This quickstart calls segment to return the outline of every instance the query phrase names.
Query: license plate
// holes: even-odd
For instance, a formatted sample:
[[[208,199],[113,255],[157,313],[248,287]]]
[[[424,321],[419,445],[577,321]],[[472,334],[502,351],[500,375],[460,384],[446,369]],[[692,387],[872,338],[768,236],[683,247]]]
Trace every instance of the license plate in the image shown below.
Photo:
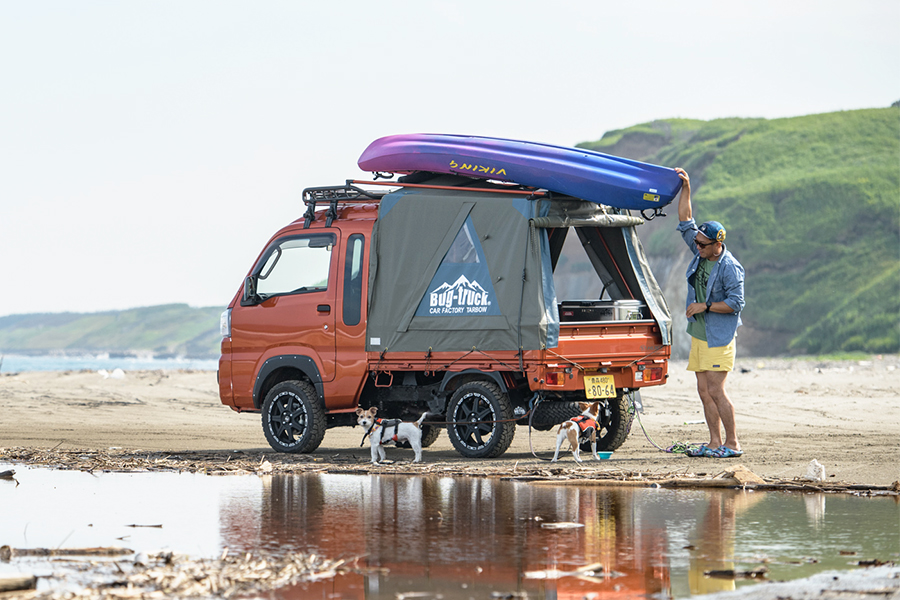
[[[611,375],[600,375],[596,376],[584,376],[585,391],[587,399],[598,398],[612,398],[616,397],[616,391],[614,377]]]

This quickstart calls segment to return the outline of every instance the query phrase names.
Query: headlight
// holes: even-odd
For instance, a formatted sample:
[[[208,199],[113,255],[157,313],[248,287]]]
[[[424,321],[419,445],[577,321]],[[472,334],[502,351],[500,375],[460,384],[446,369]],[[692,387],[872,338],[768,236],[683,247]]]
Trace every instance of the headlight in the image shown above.
[[[220,332],[223,337],[231,337],[231,310],[230,308],[221,313],[220,320]]]

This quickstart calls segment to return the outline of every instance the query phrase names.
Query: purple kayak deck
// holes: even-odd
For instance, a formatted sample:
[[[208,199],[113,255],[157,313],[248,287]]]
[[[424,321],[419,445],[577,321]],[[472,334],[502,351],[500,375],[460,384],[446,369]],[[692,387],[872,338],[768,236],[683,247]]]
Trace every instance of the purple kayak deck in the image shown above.
[[[407,173],[422,171],[465,175],[478,178],[505,181],[548,190],[601,204],[626,209],[644,210],[664,207],[674,199],[681,186],[681,180],[673,169],[603,154],[587,150],[496,138],[437,134],[407,134],[383,137],[371,143],[358,160],[360,169],[373,172]]]

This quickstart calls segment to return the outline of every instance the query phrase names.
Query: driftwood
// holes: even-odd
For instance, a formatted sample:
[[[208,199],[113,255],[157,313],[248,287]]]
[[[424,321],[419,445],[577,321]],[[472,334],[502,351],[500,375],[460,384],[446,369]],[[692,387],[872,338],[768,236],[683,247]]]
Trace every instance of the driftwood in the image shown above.
[[[27,556],[120,556],[134,554],[134,551],[126,548],[110,547],[70,548],[58,548],[54,549],[44,548],[28,548],[24,549],[12,548],[8,545],[0,546],[0,560],[9,561],[12,557]]]
[[[0,576],[0,592],[7,592],[29,590],[36,589],[37,579],[35,576],[27,575],[15,575],[7,576]]]
[[[705,571],[704,574],[707,577],[721,579],[765,579],[768,572],[768,568],[764,566],[759,568],[751,570],[736,570],[732,569],[724,570],[713,570]]]
[[[325,464],[318,458],[307,455],[280,454],[273,459],[271,453],[255,451],[142,452],[126,450],[43,449],[12,447],[0,449],[0,460],[91,472],[189,472],[216,475],[263,473],[305,474],[315,473],[369,475],[376,474],[464,477],[482,476],[537,484],[560,485],[707,488],[743,488],[764,491],[794,491],[865,494],[900,495],[900,481],[889,486],[827,482],[813,482],[801,479],[762,479],[738,464],[715,476],[686,471],[664,472],[632,471],[612,466],[604,468],[595,467],[519,466],[499,470],[485,463],[447,463],[413,464],[406,462],[388,465],[362,466],[357,456],[351,454],[331,456]]]

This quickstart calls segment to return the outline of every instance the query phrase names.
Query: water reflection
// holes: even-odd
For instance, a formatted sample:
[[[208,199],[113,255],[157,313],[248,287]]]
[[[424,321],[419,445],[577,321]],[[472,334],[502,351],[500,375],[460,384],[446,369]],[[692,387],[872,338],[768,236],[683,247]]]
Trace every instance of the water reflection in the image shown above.
[[[386,600],[408,592],[440,592],[446,600],[526,592],[529,598],[640,597],[657,594],[679,598],[734,585],[733,581],[705,578],[705,571],[735,568],[746,570],[767,564],[772,580],[793,579],[832,569],[847,569],[860,559],[900,560],[900,506],[896,497],[867,498],[839,495],[560,486],[471,478],[328,475],[215,477],[169,473],[88,473],[17,468],[17,481],[0,481],[0,543],[19,548],[122,546],[145,552],[166,548],[200,557],[218,557],[226,547],[232,551],[309,552],[330,558],[358,558],[363,571],[314,584],[279,590],[271,597]],[[62,568],[57,561],[14,561],[0,564],[0,574],[26,570],[46,575]],[[592,564],[591,571],[616,574],[611,579],[574,571]],[[544,525],[563,522],[579,524],[576,528],[550,529]],[[162,524],[162,528],[129,527],[134,524]]]
[[[764,495],[743,491],[739,492],[711,494],[703,518],[699,521],[692,537],[693,544],[690,548],[689,586],[691,594],[704,594],[735,589],[735,579],[711,577],[707,575],[710,571],[734,571],[735,564],[736,517],[764,498]]]
[[[697,491],[536,485],[486,479],[324,475],[299,477],[277,476],[265,478],[258,509],[224,503],[220,513],[223,544],[234,549],[298,550],[335,557],[362,557],[360,565],[381,570],[368,575],[345,576],[333,582],[281,590],[279,598],[324,597],[380,600],[411,592],[439,592],[446,598],[488,597],[493,593],[527,592],[533,598],[582,598],[593,593],[628,598],[657,594],[679,597],[736,587],[734,581],[705,577],[707,571],[733,569],[739,561],[748,569],[769,561],[776,579],[808,575],[801,567],[849,568],[840,551],[867,546],[884,558],[896,557],[900,538],[897,503],[889,499],[854,500],[858,503],[878,503],[875,518],[867,527],[845,521],[854,510],[844,505],[854,498],[830,498],[838,506],[832,524],[824,517],[823,495],[810,504],[807,496],[730,491]],[[578,576],[552,577],[596,562],[612,577]],[[552,530],[545,524],[571,521],[584,527]],[[797,519],[812,506],[818,517]],[[798,557],[824,555],[815,565]],[[858,537],[867,529],[874,533],[864,541]],[[546,578],[526,578],[524,573],[536,573]]]
[[[369,477],[302,477],[276,476],[266,479],[258,519],[224,505],[221,512],[223,543],[234,549],[261,548],[313,552],[333,557],[363,556],[366,567],[389,570],[387,575],[356,576],[327,592],[350,598],[395,598],[397,593],[434,590],[449,598],[526,590],[537,597],[582,598],[588,592],[619,591],[623,596],[653,594],[669,588],[668,540],[664,526],[648,526],[636,511],[633,488],[600,493],[593,489],[536,486],[480,479]],[[588,577],[537,580],[524,578],[524,572],[573,571],[589,563],[600,563],[605,573],[617,572],[616,578]],[[584,527],[552,530],[545,524],[571,521]],[[302,595],[292,596],[289,589],[283,597],[311,597],[306,588]]]

